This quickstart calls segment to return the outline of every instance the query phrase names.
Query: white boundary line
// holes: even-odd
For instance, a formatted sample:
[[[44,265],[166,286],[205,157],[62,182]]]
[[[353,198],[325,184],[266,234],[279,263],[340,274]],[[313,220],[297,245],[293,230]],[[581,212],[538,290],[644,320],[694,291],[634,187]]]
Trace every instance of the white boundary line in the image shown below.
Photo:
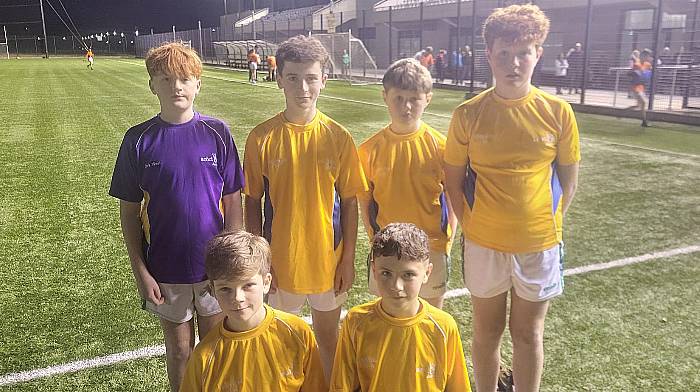
[[[0,386],[17,384],[41,378],[115,364],[132,360],[165,355],[165,349],[163,345],[145,347],[140,349],[84,360],[28,371],[7,374],[0,377]],[[680,255],[700,252],[700,244],[686,247],[657,252],[600,263],[565,270],[563,275],[568,276],[620,267]],[[448,291],[445,296],[446,299],[468,296],[469,292],[465,287]],[[308,316],[303,318],[309,324],[311,320]],[[345,316],[347,311],[343,310],[341,317]]]

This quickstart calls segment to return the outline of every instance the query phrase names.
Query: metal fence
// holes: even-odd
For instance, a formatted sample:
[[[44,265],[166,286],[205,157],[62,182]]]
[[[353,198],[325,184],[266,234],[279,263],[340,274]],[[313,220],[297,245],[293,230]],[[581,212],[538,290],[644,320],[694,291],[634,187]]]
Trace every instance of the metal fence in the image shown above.
[[[577,103],[627,108],[636,102],[628,93],[630,88],[630,55],[633,50],[649,49],[654,56],[652,75],[646,87],[649,97],[649,107],[656,110],[680,110],[700,108],[700,87],[696,81],[700,75],[699,0],[558,0],[517,1],[499,0],[442,0],[410,1],[384,0],[364,10],[333,9],[334,5],[262,14],[251,11],[224,16],[220,27],[149,35],[137,37],[135,54],[142,57],[148,49],[165,41],[181,40],[190,42],[207,62],[222,63],[215,51],[213,42],[256,40],[278,43],[296,34],[350,32],[362,41],[380,70],[398,58],[414,56],[422,48],[432,46],[436,51],[445,50],[444,68],[433,67],[433,74],[446,84],[461,84],[466,91],[476,92],[492,84],[481,29],[486,18],[495,8],[516,3],[535,2],[551,19],[550,35],[544,45],[544,52],[532,81],[545,90],[556,94],[558,86],[564,98]],[[564,78],[555,76],[555,59],[561,52],[569,59],[568,75]],[[455,52],[468,45],[461,68],[455,61]],[[581,51],[572,54],[577,43],[581,44]],[[333,4],[357,3],[342,0]]]
[[[8,35],[8,50],[11,57],[34,56],[45,56],[47,48],[49,56],[56,55],[83,55],[85,52],[80,41],[71,36],[48,36],[45,43],[43,36],[24,36]],[[84,41],[86,45],[91,46],[97,55],[101,56],[108,55],[135,55],[134,48],[134,40],[127,38],[116,37],[111,41],[106,40],[100,41],[93,39]]]

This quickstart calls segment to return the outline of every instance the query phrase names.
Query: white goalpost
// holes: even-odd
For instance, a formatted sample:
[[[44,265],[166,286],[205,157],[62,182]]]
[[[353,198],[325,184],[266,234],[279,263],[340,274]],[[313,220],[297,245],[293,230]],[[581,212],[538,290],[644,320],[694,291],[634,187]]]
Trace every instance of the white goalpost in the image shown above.
[[[0,42],[0,58],[5,58],[9,60],[10,59],[9,48],[9,43],[8,41],[6,28],[7,27],[3,26],[4,37],[4,41]]]
[[[378,72],[376,64],[374,60],[364,45],[362,41],[352,35],[351,31],[345,32],[313,33],[313,37],[317,38],[324,46],[330,55],[328,74],[330,79],[342,80],[346,80],[354,85],[378,83],[381,77]]]

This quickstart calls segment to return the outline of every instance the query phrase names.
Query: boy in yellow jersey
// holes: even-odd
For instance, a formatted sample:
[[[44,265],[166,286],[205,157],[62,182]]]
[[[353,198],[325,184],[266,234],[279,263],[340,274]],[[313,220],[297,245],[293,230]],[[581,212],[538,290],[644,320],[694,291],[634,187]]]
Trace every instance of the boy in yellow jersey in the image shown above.
[[[513,376],[518,392],[539,391],[543,362],[543,342],[544,322],[550,300],[563,292],[563,268],[562,221],[576,191],[580,153],[578,129],[574,114],[569,103],[531,86],[532,73],[543,52],[542,44],[548,34],[549,20],[536,5],[515,5],[495,10],[486,20],[483,33],[487,46],[487,56],[496,85],[459,106],[453,114],[446,145],[446,186],[464,233],[464,268],[465,284],[470,291],[473,310],[473,336],[472,351],[477,390],[491,392],[496,389],[499,366],[499,347],[506,324],[508,292],[511,298],[509,327],[513,343]]]
[[[447,287],[449,255],[451,246],[451,240],[457,221],[444,191],[443,159],[446,137],[422,121],[421,116],[432,99],[432,79],[429,71],[415,59],[401,59],[392,64],[382,78],[383,88],[382,94],[389,111],[391,123],[363,143],[358,150],[370,190],[360,195],[359,200],[364,223],[370,239],[381,228],[392,222],[407,222],[415,224],[429,235],[430,257],[433,267],[428,282],[422,286],[420,296],[436,307],[441,308]],[[368,270],[370,292],[377,294],[376,280]]]
[[[432,269],[427,235],[415,225],[408,223],[393,223],[378,231],[373,240],[371,255],[371,266],[381,298],[351,309],[344,321],[335,357],[330,392],[374,391],[378,392],[399,391],[424,392],[466,392],[471,391],[459,331],[456,323],[450,315],[419,298],[420,286],[428,281]]]
[[[366,191],[366,184],[354,143],[348,130],[316,109],[316,101],[326,82],[323,68],[328,59],[328,53],[319,41],[314,37],[296,36],[281,44],[276,53],[279,74],[277,79],[278,87],[283,90],[286,102],[285,110],[254,128],[247,139],[244,162],[245,184],[245,220],[248,230],[256,234],[264,233],[271,245],[273,282],[268,301],[271,307],[298,314],[305,302],[309,302],[313,319],[313,328],[317,338],[326,375],[330,375],[337,340],[340,311],[354,278],[354,261],[358,219],[357,194]],[[264,225],[261,214],[263,195],[265,208]]]
[[[181,392],[217,391],[226,392],[304,391],[315,392],[327,391],[327,387],[321,366],[318,348],[311,328],[301,319],[293,315],[276,310],[263,303],[264,296],[269,290],[272,278],[270,274],[270,247],[265,239],[243,231],[220,233],[209,242],[206,253],[206,271],[210,280],[211,288],[223,311],[225,318],[196,347],[188,363],[186,373],[180,388]]]

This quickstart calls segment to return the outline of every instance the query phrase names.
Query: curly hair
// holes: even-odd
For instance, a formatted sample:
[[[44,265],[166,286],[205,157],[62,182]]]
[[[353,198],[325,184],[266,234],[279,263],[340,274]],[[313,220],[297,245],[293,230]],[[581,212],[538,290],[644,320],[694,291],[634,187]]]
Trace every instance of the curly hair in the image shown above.
[[[412,223],[391,223],[376,233],[373,239],[371,253],[372,261],[375,257],[382,256],[386,257],[394,256],[398,259],[406,258],[411,261],[427,261],[429,258],[429,249],[428,238],[425,232]]]
[[[537,46],[541,46],[545,40],[549,32],[550,22],[547,16],[542,12],[538,6],[530,4],[523,5],[513,5],[506,7],[496,9],[489,15],[484,24],[483,31],[483,36],[488,48],[492,48],[495,40],[499,38],[509,44],[523,42],[533,42]]]
[[[278,48],[276,52],[277,68],[281,75],[286,62],[319,62],[322,69],[329,60],[329,55],[326,49],[317,38],[301,35],[297,35],[283,42]]]
[[[211,239],[207,246],[205,258],[205,269],[209,280],[224,279],[246,279],[258,274],[265,276],[270,270],[271,259],[269,243],[263,238],[239,229],[238,231],[226,232],[221,233]]]
[[[158,47],[150,49],[147,54],[145,59],[146,67],[150,77],[160,73],[168,75],[173,75],[183,79],[193,76],[200,79],[202,72],[202,62],[196,51],[191,48],[186,46],[179,42],[174,42],[170,43],[165,43]]]

